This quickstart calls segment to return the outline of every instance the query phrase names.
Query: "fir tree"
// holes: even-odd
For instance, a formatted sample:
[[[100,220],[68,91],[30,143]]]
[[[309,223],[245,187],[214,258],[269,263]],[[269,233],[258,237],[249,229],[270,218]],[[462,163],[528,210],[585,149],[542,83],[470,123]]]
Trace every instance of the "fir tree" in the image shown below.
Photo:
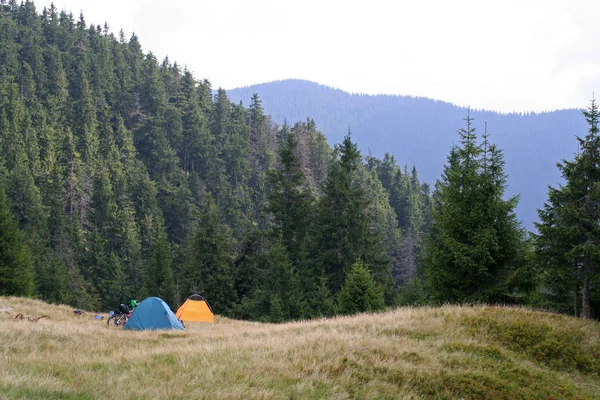
[[[267,192],[267,171],[272,168],[275,158],[273,147],[270,142],[272,138],[271,131],[268,119],[264,112],[261,101],[256,93],[252,97],[248,113],[248,125],[250,129],[250,147],[251,151],[249,156],[250,166],[252,173],[249,183],[252,198],[259,211],[267,206],[267,200],[265,195]]]
[[[305,246],[307,231],[312,213],[313,200],[311,194],[308,192],[304,174],[301,168],[300,160],[296,152],[298,144],[297,139],[293,133],[288,133],[282,138],[283,142],[279,151],[281,166],[279,170],[274,169],[269,171],[269,178],[270,186],[268,210],[273,214],[275,223],[274,230],[280,235],[292,262],[296,264],[300,261],[300,254]]]
[[[281,322],[284,320],[297,319],[304,315],[304,308],[303,301],[300,294],[297,274],[288,256],[286,249],[280,241],[276,241],[271,247],[267,255],[267,266],[269,273],[267,280],[271,304],[271,320],[274,322]],[[274,304],[279,306],[278,313],[274,312]]]
[[[310,168],[315,188],[319,188],[323,183],[325,181],[328,169],[330,165],[332,152],[330,147],[327,143],[325,135],[317,130],[315,121],[311,119],[307,121],[306,126],[308,133],[309,154]]]
[[[246,228],[244,236],[241,242],[239,251],[233,265],[234,288],[238,299],[242,302],[246,297],[250,297],[259,285],[259,282],[264,275],[264,268],[263,259],[268,247],[268,239],[266,234],[258,228],[256,224],[252,224]]]
[[[338,150],[339,157],[331,166],[323,187],[323,195],[319,203],[319,213],[315,235],[317,263],[322,265],[333,294],[338,292],[353,264],[360,259],[367,265],[377,279],[378,284],[385,285],[391,277],[390,262],[382,243],[382,238],[377,229],[373,229],[374,217],[371,211],[372,200],[368,198],[365,187],[359,183],[358,174],[362,158],[357,147],[347,135]]]
[[[373,279],[369,271],[362,262],[359,261],[353,265],[338,295],[338,312],[342,314],[354,314],[364,312],[372,312],[384,309],[385,305],[382,291],[377,285]]]
[[[193,237],[192,248],[185,275],[187,293],[198,293],[208,299],[216,312],[222,313],[227,311],[234,301],[232,265],[232,243],[228,228],[223,223],[213,199],[209,196],[203,212],[198,221],[198,228]]]
[[[34,283],[34,272],[33,263],[26,244],[23,240],[23,236],[12,216],[4,190],[3,185],[0,185],[0,295],[29,296],[33,295]]]
[[[573,161],[564,161],[558,165],[566,182],[564,186],[557,189],[549,188],[549,200],[545,205],[544,210],[539,211],[541,223],[537,225],[540,232],[537,242],[537,252],[546,273],[546,283],[560,294],[573,293],[574,303],[578,303],[578,294],[581,290],[581,315],[588,320],[592,315],[591,298],[594,294],[595,284],[600,276],[600,245],[600,228],[597,223],[600,218],[600,133],[598,125],[600,118],[600,112],[594,98],[588,109],[583,112],[589,127],[588,134],[583,138],[578,137],[580,152]],[[577,305],[574,314],[578,314]]]
[[[292,319],[297,319],[305,315],[304,302],[301,295],[297,274],[289,258],[286,250],[280,240],[276,240],[269,244],[262,254],[257,255],[257,264],[254,269],[261,278],[260,280],[255,278],[256,285],[247,296],[243,298],[241,304],[236,307],[234,314],[240,317],[269,322],[281,322]]]
[[[174,297],[175,293],[174,283],[172,269],[172,258],[170,245],[166,239],[166,234],[159,229],[155,234],[155,241],[153,245],[151,258],[145,268],[143,276],[142,287],[140,293],[141,298],[152,296],[159,297],[172,307],[176,306]]]
[[[507,285],[511,272],[518,266],[522,237],[522,232],[514,212],[518,198],[503,199],[507,176],[503,173],[504,163],[501,151],[494,146],[483,148],[478,144],[472,120],[468,115],[466,128],[459,131],[461,142],[451,150],[442,178],[438,183],[435,196],[432,231],[428,239],[425,257],[425,270],[430,293],[435,301],[494,301],[505,300],[510,294]]]

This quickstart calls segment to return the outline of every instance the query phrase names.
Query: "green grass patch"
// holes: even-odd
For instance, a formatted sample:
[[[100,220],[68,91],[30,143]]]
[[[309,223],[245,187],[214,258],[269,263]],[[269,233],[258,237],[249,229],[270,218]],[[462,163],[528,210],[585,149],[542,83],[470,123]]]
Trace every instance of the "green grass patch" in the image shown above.
[[[403,352],[398,355],[398,359],[399,359],[415,364],[421,364],[425,362],[426,360],[424,357],[417,353],[413,351],[409,351],[411,352]]]
[[[434,339],[440,335],[434,332],[430,332],[422,330],[415,330],[403,328],[399,328],[397,329],[384,329],[379,332],[380,335],[385,336],[391,336],[404,337],[415,340],[420,341]]]
[[[443,347],[444,350],[449,353],[462,352],[494,360],[506,360],[507,358],[501,351],[499,348],[492,346],[483,346],[472,344],[468,344],[460,342],[451,342]]]
[[[164,339],[183,339],[187,337],[187,335],[183,334],[162,333],[161,333],[159,334],[159,338]]]
[[[572,384],[552,378],[545,374],[532,373],[519,367],[514,366],[510,367],[498,366],[495,373],[478,370],[440,371],[436,373],[419,374],[410,383],[411,389],[425,398],[432,399],[462,399],[485,400],[489,399],[502,400],[575,399],[593,399],[594,397],[580,393]]]
[[[517,310],[487,309],[476,315],[466,316],[461,321],[473,335],[485,334],[490,336],[493,340],[510,349],[521,353],[556,370],[576,370],[586,373],[600,374],[600,344],[590,340],[589,336],[575,330],[573,326],[549,319],[540,319],[538,314],[529,313]]]
[[[42,388],[34,388],[10,386],[2,386],[0,389],[0,398],[10,400],[24,399],[22,400],[38,398],[36,399],[57,400],[92,400],[98,398],[95,395],[84,392],[80,392],[56,390],[50,390]]]
[[[174,354],[159,354],[153,356],[153,361],[157,364],[159,364],[165,366],[173,366],[178,365],[179,361],[179,358]]]

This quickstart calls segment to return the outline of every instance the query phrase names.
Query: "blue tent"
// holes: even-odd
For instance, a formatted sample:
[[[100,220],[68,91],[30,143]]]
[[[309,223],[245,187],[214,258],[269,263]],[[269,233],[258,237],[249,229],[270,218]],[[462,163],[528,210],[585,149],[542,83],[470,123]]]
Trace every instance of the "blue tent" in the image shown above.
[[[128,330],[168,330],[173,329],[180,330],[184,330],[183,326],[166,303],[162,299],[155,297],[151,297],[144,300],[137,306],[129,319],[122,329]]]

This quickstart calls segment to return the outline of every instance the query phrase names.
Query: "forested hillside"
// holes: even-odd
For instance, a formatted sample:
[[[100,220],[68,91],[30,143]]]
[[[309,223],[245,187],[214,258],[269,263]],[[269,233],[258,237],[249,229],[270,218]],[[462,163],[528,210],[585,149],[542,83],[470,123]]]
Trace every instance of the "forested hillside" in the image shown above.
[[[433,184],[439,177],[447,154],[457,138],[455,132],[462,127],[462,119],[467,113],[467,109],[443,101],[405,96],[352,94],[311,82],[299,80],[285,80],[228,90],[229,97],[235,102],[244,101],[253,93],[258,93],[262,100],[265,111],[277,122],[301,120],[309,116],[314,119],[331,144],[336,143],[351,129],[354,139],[360,147],[379,157],[390,151],[402,164],[416,165],[423,181]],[[542,113],[504,114],[481,110],[471,110],[473,125],[479,134],[483,133],[485,120],[492,140],[505,150],[508,191],[510,195],[521,194],[517,212],[518,216],[529,230],[535,229],[532,222],[537,220],[536,209],[542,207],[547,187],[561,181],[559,172],[554,165],[563,158],[570,158],[578,151],[574,135],[583,135],[587,128],[579,110],[565,110]]]
[[[457,112],[452,123],[441,113],[424,111],[422,123],[408,117],[417,109],[405,108],[405,117],[385,113],[386,105],[365,101],[350,112],[371,128],[340,135],[332,147],[314,119],[271,121],[258,94],[249,94],[240,102],[168,59],[160,61],[150,52],[144,53],[137,35],[114,34],[108,25],[95,25],[53,7],[38,13],[30,0],[17,5],[15,1],[0,3],[0,295],[30,296],[92,310],[108,310],[131,298],[160,297],[174,307],[193,292],[206,297],[218,315],[272,322],[381,310],[394,305],[456,303],[514,303],[554,309],[588,318],[600,316],[600,196],[599,111],[595,102],[575,121],[558,118],[559,114],[524,116],[469,113],[440,102],[434,105]],[[528,235],[517,215],[519,199],[514,190],[522,191],[528,210],[540,212],[539,235]],[[382,150],[393,150],[396,128],[408,133],[404,156],[396,157]],[[437,171],[435,187],[423,182],[413,163]],[[519,125],[530,117],[553,124],[528,125],[529,135]],[[551,174],[566,184],[548,189],[544,179]],[[488,121],[488,129],[477,129],[473,117]],[[351,126],[356,120],[343,113],[335,117]],[[420,100],[395,97],[394,101],[419,104]],[[528,190],[514,183],[515,176],[523,178]],[[570,139],[557,149],[558,136]],[[502,117],[511,123],[496,129]],[[532,206],[531,192],[540,200]],[[547,130],[543,140],[535,133]]]
[[[108,26],[89,24],[84,19],[51,7],[38,14],[32,2],[10,2],[0,7],[0,213],[1,235],[0,294],[26,295],[91,309],[109,309],[130,298],[158,295],[174,306],[191,293],[201,293],[219,314],[276,321],[336,313],[336,298],[352,265],[358,260],[367,265],[377,296],[383,296],[387,305],[398,301],[399,288],[414,275],[420,240],[426,230],[431,208],[429,186],[420,183],[416,170],[401,170],[394,159],[363,158],[351,136],[332,149],[312,119],[277,126],[265,115],[259,96],[247,97],[248,108],[230,100],[223,89],[213,96],[210,81],[200,79],[170,60],[158,61],[152,53],[144,53],[138,37],[114,34]]]

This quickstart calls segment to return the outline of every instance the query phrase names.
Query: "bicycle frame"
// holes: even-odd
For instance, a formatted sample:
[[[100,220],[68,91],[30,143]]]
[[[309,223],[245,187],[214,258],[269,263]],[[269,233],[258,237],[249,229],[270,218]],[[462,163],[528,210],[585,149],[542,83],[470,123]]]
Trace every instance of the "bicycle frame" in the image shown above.
[[[119,312],[115,313],[114,311],[110,311],[109,317],[107,321],[107,326],[111,325],[110,324],[111,319],[112,320],[115,326],[121,326],[125,325],[131,314],[131,312],[127,313],[123,313]]]

